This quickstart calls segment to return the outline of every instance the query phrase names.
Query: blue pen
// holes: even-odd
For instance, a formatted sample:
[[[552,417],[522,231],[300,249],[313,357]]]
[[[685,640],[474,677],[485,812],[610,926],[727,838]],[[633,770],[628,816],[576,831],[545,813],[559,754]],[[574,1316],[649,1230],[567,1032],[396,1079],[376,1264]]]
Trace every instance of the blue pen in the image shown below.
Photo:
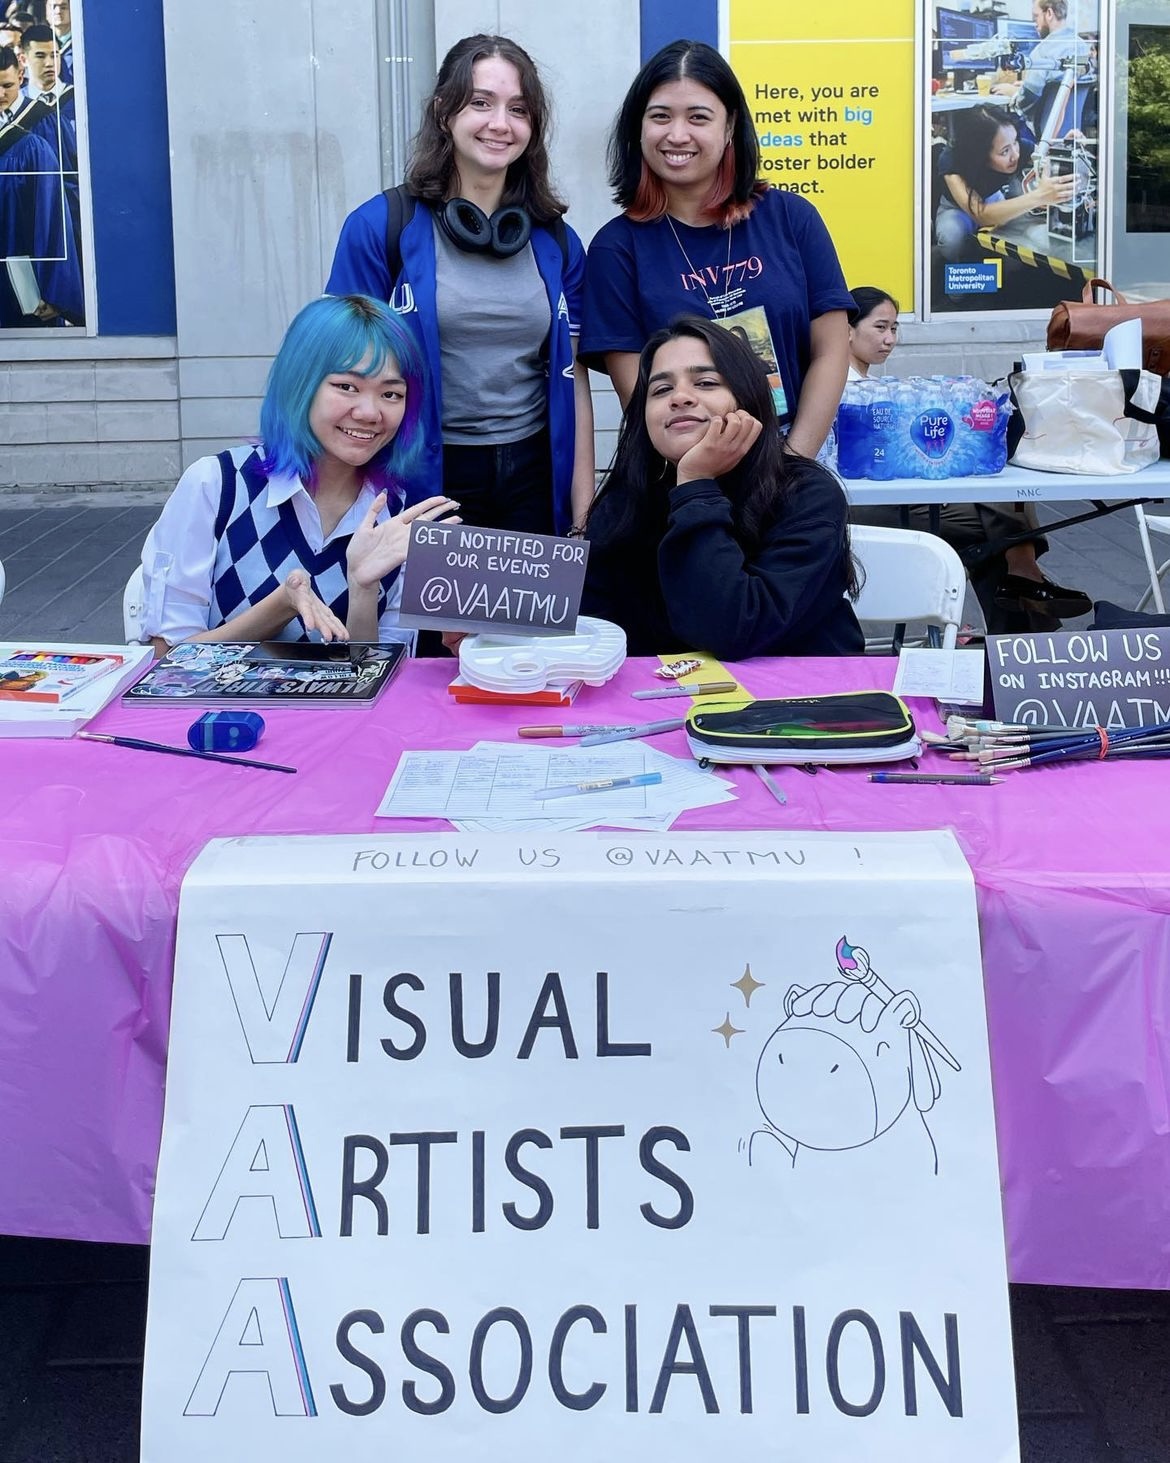
[[[578,745],[585,747],[672,731],[680,729],[685,725],[685,719],[677,718],[636,725],[617,727],[583,737]]]
[[[533,794],[536,798],[547,799],[607,790],[649,786],[662,782],[661,772],[645,772],[632,775],[593,779],[569,785],[542,789]]]

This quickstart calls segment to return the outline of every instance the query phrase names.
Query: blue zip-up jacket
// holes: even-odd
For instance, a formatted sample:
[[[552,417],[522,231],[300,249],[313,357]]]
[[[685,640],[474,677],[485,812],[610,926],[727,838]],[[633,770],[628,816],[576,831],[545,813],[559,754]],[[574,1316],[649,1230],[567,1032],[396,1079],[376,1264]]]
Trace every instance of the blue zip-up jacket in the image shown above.
[[[421,482],[411,498],[411,502],[437,491],[442,479],[441,372],[436,300],[436,272],[432,211],[420,202],[399,238],[402,268],[397,280],[390,280],[386,252],[387,201],[381,193],[353,210],[343,224],[325,291],[332,295],[360,293],[385,301],[410,325],[422,345],[427,365],[426,400],[422,416],[425,444]],[[585,266],[585,251],[576,233],[566,226],[569,268],[563,272],[561,247],[548,229],[534,227],[531,241],[537,267],[548,294],[552,321],[548,358],[548,422],[551,444],[555,527],[562,534],[572,525],[571,488],[575,448],[574,367],[571,341],[578,335]]]

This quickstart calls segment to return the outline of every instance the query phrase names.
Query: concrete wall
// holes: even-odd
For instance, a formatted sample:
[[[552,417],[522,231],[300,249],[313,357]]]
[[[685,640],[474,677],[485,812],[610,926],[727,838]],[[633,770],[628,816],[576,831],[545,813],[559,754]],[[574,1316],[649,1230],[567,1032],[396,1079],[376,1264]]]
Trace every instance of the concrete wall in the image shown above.
[[[349,205],[379,188],[378,51],[375,39],[375,0],[339,5],[332,0],[256,0],[246,7],[219,0],[210,7],[173,1],[166,6],[168,103],[171,131],[181,449],[184,462],[254,433],[266,367],[292,314],[322,289],[339,223]],[[189,58],[203,56],[209,33],[215,34],[217,54],[234,58],[231,66],[192,65]]]
[[[0,366],[0,488],[106,484],[118,486],[173,480],[180,469],[178,387],[173,341],[167,338],[112,338],[109,342],[72,336],[47,347],[40,341],[5,341]]]
[[[928,325],[918,322],[903,323],[899,329],[899,344],[889,373],[901,376],[938,374],[969,375],[992,381],[1007,374],[1024,350],[1044,349],[1046,321],[1002,322],[994,326],[958,321],[936,321]]]

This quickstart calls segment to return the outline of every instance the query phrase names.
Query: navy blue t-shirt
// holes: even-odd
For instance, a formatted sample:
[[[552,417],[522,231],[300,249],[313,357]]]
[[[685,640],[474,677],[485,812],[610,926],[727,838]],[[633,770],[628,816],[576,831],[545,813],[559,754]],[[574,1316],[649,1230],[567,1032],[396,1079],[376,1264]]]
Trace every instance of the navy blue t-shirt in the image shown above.
[[[595,369],[603,370],[606,352],[640,352],[648,337],[680,314],[692,313],[733,323],[736,314],[761,307],[765,313],[788,407],[782,422],[794,415],[810,357],[811,319],[852,305],[832,240],[816,209],[800,195],[771,188],[758,199],[750,216],[729,232],[715,225],[696,228],[669,218],[635,224],[622,214],[601,228],[588,251],[579,356]]]

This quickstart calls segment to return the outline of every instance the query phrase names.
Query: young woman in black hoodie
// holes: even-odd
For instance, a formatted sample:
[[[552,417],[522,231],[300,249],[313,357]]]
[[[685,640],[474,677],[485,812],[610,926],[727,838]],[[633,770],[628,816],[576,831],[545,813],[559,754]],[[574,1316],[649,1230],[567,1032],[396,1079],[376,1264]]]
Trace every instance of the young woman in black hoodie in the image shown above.
[[[632,656],[699,650],[730,660],[760,655],[832,656],[863,653],[863,637],[848,597],[856,594],[857,580],[849,547],[845,495],[832,475],[813,462],[784,450],[764,369],[751,350],[718,323],[685,315],[651,337],[640,355],[637,382],[623,420],[614,463],[589,515],[586,534],[591,546],[582,610],[622,625]]]

